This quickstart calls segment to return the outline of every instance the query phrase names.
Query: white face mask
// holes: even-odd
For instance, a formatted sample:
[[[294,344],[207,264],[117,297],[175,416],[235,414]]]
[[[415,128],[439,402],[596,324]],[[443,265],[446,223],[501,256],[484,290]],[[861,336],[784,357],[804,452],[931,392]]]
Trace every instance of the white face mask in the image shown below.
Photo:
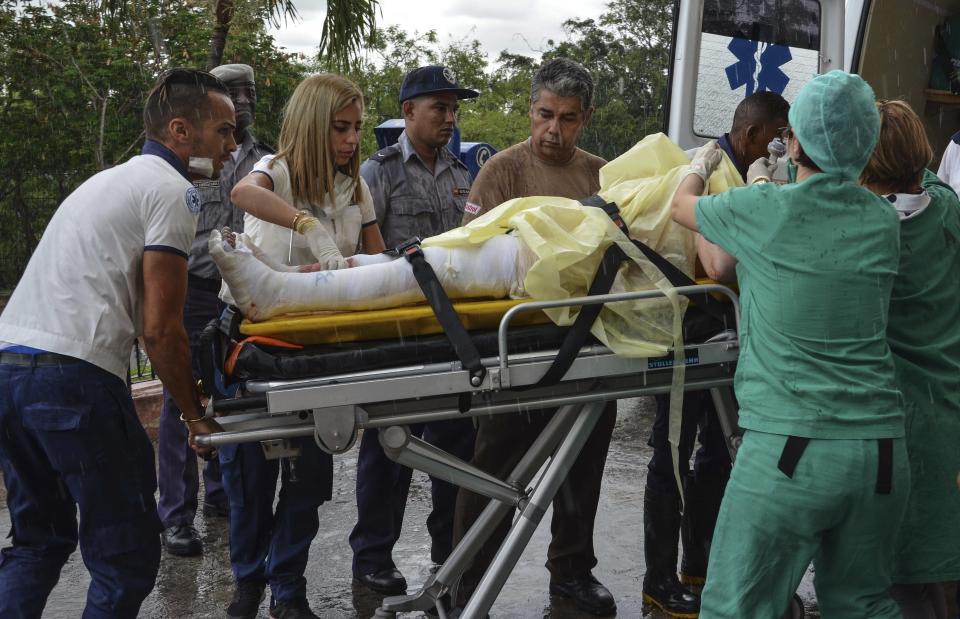
[[[212,178],[214,173],[213,161],[211,158],[201,157],[189,157],[188,170],[191,173],[200,175],[206,178]]]

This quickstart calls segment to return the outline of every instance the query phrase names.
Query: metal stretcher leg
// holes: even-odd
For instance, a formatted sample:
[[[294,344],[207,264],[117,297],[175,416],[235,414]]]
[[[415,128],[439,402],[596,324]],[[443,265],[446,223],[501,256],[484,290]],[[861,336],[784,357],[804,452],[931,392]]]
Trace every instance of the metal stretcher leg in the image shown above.
[[[565,478],[604,409],[605,402],[599,401],[580,406],[576,418],[569,432],[558,448],[527,504],[522,507],[514,524],[464,609],[460,619],[476,619],[486,616]]]
[[[711,388],[710,391],[727,448],[730,454],[731,462],[735,461],[737,452],[742,441],[742,431],[738,425],[738,406],[734,397],[733,388],[729,386]]]
[[[526,486],[571,429],[581,407],[569,404],[559,409],[513,470],[505,483],[464,462],[456,461],[455,470],[448,470],[442,476],[440,468],[447,464],[409,457],[403,450],[390,449],[387,456],[403,464],[417,460],[418,467],[429,467],[429,474],[442,477],[450,482],[496,500],[490,502],[436,574],[427,580],[419,593],[385,598],[377,613],[377,617],[385,617],[397,612],[408,612],[436,607],[443,618],[446,609],[439,600],[450,592],[450,599],[456,599],[455,585],[501,521],[513,508],[526,505]],[[506,502],[489,490],[500,486],[514,489],[514,497],[504,496]],[[496,483],[487,485],[491,479]],[[446,455],[445,461],[453,457]]]

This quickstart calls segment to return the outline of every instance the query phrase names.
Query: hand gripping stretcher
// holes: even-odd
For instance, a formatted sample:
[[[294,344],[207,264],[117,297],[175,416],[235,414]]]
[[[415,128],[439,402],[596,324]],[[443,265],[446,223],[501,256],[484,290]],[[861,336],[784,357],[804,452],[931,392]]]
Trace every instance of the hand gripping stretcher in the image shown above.
[[[362,428],[380,428],[380,442],[390,459],[492,499],[441,568],[415,594],[386,598],[375,616],[392,617],[398,612],[434,609],[441,618],[447,617],[460,577],[507,513],[515,507],[519,514],[460,617],[473,619],[487,615],[608,401],[669,392],[679,364],[685,368],[684,390],[711,390],[731,457],[740,443],[731,388],[738,354],[739,309],[737,296],[728,288],[715,284],[687,285],[666,273],[679,294],[689,295],[702,305],[718,305],[708,292],[729,298],[732,321],[706,339],[693,337],[681,350],[656,358],[625,358],[586,336],[602,304],[664,296],[660,290],[607,294],[619,261],[609,250],[587,297],[547,301],[498,301],[450,304],[444,295],[429,294],[429,276],[419,277],[426,262],[417,258],[418,245],[410,244],[398,249],[408,257],[436,317],[428,331],[443,329],[445,336],[412,336],[400,332],[400,339],[288,348],[253,344],[227,358],[228,342],[253,332],[285,337],[309,324],[306,341],[342,340],[353,328],[383,336],[383,330],[397,329],[398,318],[422,320],[427,307],[292,318],[243,325],[232,311],[206,329],[202,338],[204,384],[214,386],[207,414],[218,414],[224,432],[198,437],[197,443],[210,446],[259,441],[268,458],[297,458],[288,438],[313,436],[320,448],[337,455],[351,448]],[[518,413],[549,408],[559,409],[507,479],[498,479],[410,434],[408,424],[493,414]],[[521,322],[542,322],[542,309],[582,305],[576,322],[568,330],[550,325],[516,326]],[[230,365],[238,382],[231,386],[237,397],[228,398],[220,372]],[[462,324],[487,325],[493,320],[497,330],[468,333]]]

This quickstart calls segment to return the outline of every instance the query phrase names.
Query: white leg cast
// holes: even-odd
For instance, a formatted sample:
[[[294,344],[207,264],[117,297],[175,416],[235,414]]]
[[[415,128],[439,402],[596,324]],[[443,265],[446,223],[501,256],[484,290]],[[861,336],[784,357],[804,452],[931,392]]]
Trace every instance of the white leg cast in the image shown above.
[[[397,259],[396,257],[386,254],[381,253],[377,254],[356,254],[345,259],[350,267],[368,266],[366,265],[388,263]]]
[[[222,242],[219,233],[214,230],[209,241],[210,251],[232,293],[234,300],[246,317],[255,321],[290,312],[325,310],[370,310],[401,306],[422,301],[424,297],[406,260],[394,260],[342,270],[310,273],[277,272],[256,258],[252,252],[242,247],[235,249]],[[518,287],[517,282],[526,274],[518,271],[519,239],[505,235],[491,239],[481,246],[459,249],[425,248],[425,257],[434,269],[443,288],[451,298],[482,297],[505,298]]]

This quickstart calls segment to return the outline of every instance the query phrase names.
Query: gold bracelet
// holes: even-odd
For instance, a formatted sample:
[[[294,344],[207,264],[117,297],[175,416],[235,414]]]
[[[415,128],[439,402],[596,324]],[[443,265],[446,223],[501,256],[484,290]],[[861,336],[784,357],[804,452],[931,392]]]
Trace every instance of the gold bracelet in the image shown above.
[[[303,234],[310,229],[316,225],[319,225],[319,219],[311,215],[307,215],[302,217],[294,230],[299,234]]]
[[[179,418],[182,422],[189,424],[191,424],[201,422],[205,420],[205,417],[202,416],[196,419],[188,419],[184,418],[182,411]]]
[[[299,232],[298,227],[300,224],[302,219],[310,215],[310,213],[306,210],[298,210],[293,220],[290,228],[298,232]]]

